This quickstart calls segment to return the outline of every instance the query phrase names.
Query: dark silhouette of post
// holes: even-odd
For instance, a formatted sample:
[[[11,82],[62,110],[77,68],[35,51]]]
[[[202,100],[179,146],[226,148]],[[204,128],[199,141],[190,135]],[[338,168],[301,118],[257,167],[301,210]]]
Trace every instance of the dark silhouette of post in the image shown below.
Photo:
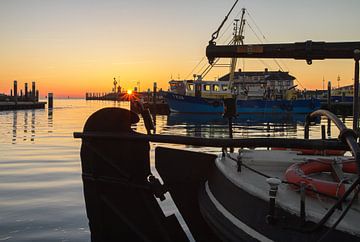
[[[17,103],[17,95],[18,97],[17,88],[17,80],[14,80],[13,86],[14,94],[14,99],[16,105]]]
[[[353,130],[357,132],[358,132],[358,126],[359,108],[359,65],[360,53],[360,49],[355,49],[354,52],[355,67],[354,80],[354,90],[353,109]]]
[[[24,84],[25,88],[24,86],[25,92],[25,98],[27,101],[28,95],[28,83],[26,83]]]
[[[32,101],[35,101],[36,99],[36,90],[35,81],[33,81],[32,84],[32,93],[31,91],[32,96],[31,97]]]
[[[331,111],[331,81],[328,81],[328,89],[327,100],[328,110]],[[332,120],[328,119],[327,126],[327,132],[328,136],[331,136],[331,121]]]
[[[328,109],[330,112],[331,108],[331,81],[328,81],[328,85],[327,96],[327,103]]]
[[[156,101],[157,97],[157,84],[158,83],[154,82],[153,87],[153,104],[152,102],[153,110],[153,114],[156,114],[156,108],[157,110],[156,106],[157,100]]]
[[[48,93],[48,109],[52,109],[53,107],[53,93]]]

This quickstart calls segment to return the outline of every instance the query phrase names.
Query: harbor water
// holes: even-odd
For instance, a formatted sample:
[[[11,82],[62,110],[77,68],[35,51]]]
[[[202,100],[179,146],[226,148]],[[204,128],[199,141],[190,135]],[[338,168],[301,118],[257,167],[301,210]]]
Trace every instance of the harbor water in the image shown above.
[[[93,112],[104,107],[118,107],[129,108],[129,103],[125,102],[99,101],[90,101],[70,99],[54,100],[54,109],[6,111],[0,112],[0,241],[90,241],[90,233],[87,222],[81,179],[80,151],[81,139],[73,139],[73,132],[81,131],[86,120]],[[303,122],[304,116],[287,116],[241,115],[234,123],[234,137],[245,138],[260,137],[302,138],[304,130]],[[156,120],[156,134],[171,134],[201,137],[228,137],[228,130],[227,121],[220,116],[206,115],[157,115]],[[205,147],[199,148],[179,145],[161,144],[151,144],[151,162],[154,163],[154,146],[176,147],[212,153],[217,153],[221,149]],[[327,119],[323,119],[310,128],[310,138],[321,138],[321,124],[327,124]],[[138,132],[146,133],[145,128],[142,121],[132,127]],[[166,214],[174,212],[175,208],[166,202],[163,206]],[[337,137],[338,132],[335,126],[330,126],[331,137]],[[352,118],[343,118],[348,127],[352,127]]]

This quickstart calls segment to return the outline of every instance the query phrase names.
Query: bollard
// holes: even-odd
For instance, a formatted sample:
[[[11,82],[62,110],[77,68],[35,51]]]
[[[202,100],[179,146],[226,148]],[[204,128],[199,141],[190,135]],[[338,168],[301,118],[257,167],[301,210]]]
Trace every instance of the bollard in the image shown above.
[[[26,86],[24,86],[25,92],[25,99],[29,98],[28,97],[28,83],[23,84]]]
[[[325,125],[321,125],[321,134],[322,140],[325,140],[326,138],[326,134],[325,129],[326,129]]]
[[[32,101],[35,101],[36,95],[36,90],[35,81],[33,81],[32,84],[32,88],[31,95],[32,93],[31,97]]]
[[[327,98],[327,103],[328,109],[330,112],[331,108],[331,81],[328,81],[328,85]]]
[[[154,82],[153,87],[153,104],[152,102],[153,109],[153,113],[155,116],[156,112],[156,105],[157,99],[156,101],[157,97],[157,84],[158,83]]]
[[[53,107],[53,93],[48,93],[48,109],[52,109]]]
[[[14,99],[16,105],[17,103],[17,95],[18,97],[17,88],[17,80],[14,80],[13,86],[14,94]]]
[[[158,83],[154,82],[153,87],[153,104],[156,104],[157,90],[157,84]]]
[[[275,210],[276,206],[276,199],[278,188],[281,183],[281,181],[280,179],[271,177],[272,178],[267,178],[266,181],[269,185],[270,186],[269,195],[269,212],[267,216],[266,217],[266,222],[269,224],[275,224],[277,219],[276,218]]]

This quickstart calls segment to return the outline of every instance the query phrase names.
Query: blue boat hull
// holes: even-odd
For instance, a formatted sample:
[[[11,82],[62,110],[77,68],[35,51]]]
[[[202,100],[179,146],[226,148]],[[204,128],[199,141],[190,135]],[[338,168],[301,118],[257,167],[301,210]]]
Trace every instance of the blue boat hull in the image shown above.
[[[320,101],[316,99],[310,99],[308,100],[237,100],[237,113],[273,113],[271,114],[277,113],[281,114],[286,113],[291,113],[304,114],[309,113],[315,110],[320,108]],[[164,94],[164,96],[169,106],[171,112],[178,113],[191,113],[212,114],[216,113],[221,114],[223,113],[223,104],[222,100],[202,98],[190,96],[181,95],[168,92]]]

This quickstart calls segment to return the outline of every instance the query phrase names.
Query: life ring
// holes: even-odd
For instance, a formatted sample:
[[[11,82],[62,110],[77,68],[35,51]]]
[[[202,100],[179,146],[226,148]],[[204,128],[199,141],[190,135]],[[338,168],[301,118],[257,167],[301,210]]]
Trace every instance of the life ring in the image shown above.
[[[310,160],[306,162],[302,163],[296,163],[292,165],[286,170],[285,175],[286,180],[291,183],[299,184],[303,183],[308,186],[319,192],[335,197],[342,197],[346,189],[346,184],[343,182],[328,181],[314,178],[309,176],[310,174],[324,172],[332,172],[332,160],[320,159],[315,160]],[[357,174],[357,167],[355,161],[351,160],[347,160],[340,164],[339,164],[342,168],[343,172]]]
[[[323,150],[313,149],[305,149],[291,148],[275,147],[270,148],[273,150],[285,150],[296,151],[300,153],[302,155],[321,155],[336,156],[340,156],[344,155],[346,151],[344,150],[335,150],[327,149]]]

